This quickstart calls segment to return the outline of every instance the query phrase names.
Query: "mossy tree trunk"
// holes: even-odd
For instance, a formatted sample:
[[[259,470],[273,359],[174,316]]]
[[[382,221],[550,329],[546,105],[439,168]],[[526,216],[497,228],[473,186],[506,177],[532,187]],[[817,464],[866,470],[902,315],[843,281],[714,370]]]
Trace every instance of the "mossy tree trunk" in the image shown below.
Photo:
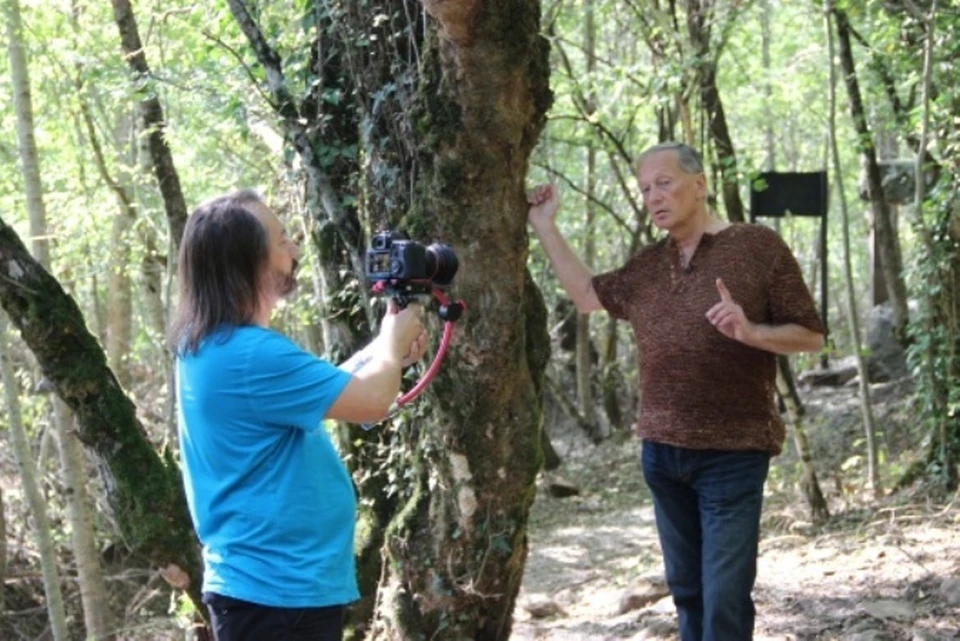
[[[404,210],[409,202],[409,180],[404,179],[412,163],[412,154],[403,150],[410,143],[396,127],[403,122],[402,96],[415,67],[408,53],[420,45],[414,42],[423,25],[414,0],[377,0],[364,4],[344,3],[335,7],[320,1],[305,3],[303,23],[309,35],[309,65],[304,73],[282,57],[263,33],[264,15],[259,9],[239,0],[229,1],[230,9],[266,74],[268,91],[281,127],[303,166],[308,226],[317,255],[316,272],[320,291],[325,358],[340,363],[370,340],[374,327],[367,302],[362,264],[365,247],[362,214],[381,224],[389,220],[389,210]],[[363,635],[372,616],[376,589],[380,576],[383,533],[396,505],[385,490],[388,482],[384,465],[393,435],[383,430],[369,430],[342,425],[338,446],[347,460],[361,495],[356,553],[361,600],[348,610],[348,639]],[[371,14],[385,18],[372,25]],[[407,23],[405,16],[414,16],[414,23]]]
[[[421,66],[421,94],[414,116],[422,146],[421,175],[414,204],[404,221],[414,237],[437,239],[455,246],[462,266],[456,280],[456,294],[465,300],[470,310],[457,326],[456,337],[443,368],[428,392],[431,401],[408,460],[413,472],[409,497],[391,522],[373,636],[378,639],[508,639],[527,552],[526,525],[540,463],[541,404],[539,386],[548,346],[543,303],[526,270],[527,244],[524,184],[530,153],[537,140],[551,96],[548,87],[548,46],[539,34],[539,3],[535,0],[423,0],[431,20]]]
[[[540,379],[549,351],[545,312],[538,292],[527,274],[524,183],[528,158],[540,132],[549,100],[546,42],[539,37],[539,6],[534,0],[422,3],[433,17],[425,28],[420,5],[410,0],[376,0],[359,13],[352,5],[307,4],[305,14],[313,20],[320,58],[313,59],[307,79],[319,98],[332,89],[357,108],[354,114],[299,90],[299,81],[263,35],[258,14],[244,2],[230,0],[230,8],[266,73],[266,83],[281,124],[303,163],[308,201],[315,204],[320,233],[315,239],[328,261],[342,255],[358,276],[364,245],[357,215],[365,213],[370,228],[402,229],[423,243],[438,240],[454,245],[462,264],[455,291],[471,309],[458,324],[453,348],[418,417],[380,443],[365,437],[363,448],[404,468],[389,500],[377,469],[360,470],[361,490],[369,518],[360,515],[361,546],[378,553],[385,523],[390,522],[388,570],[381,570],[379,555],[360,555],[361,590],[372,576],[383,575],[375,633],[390,638],[506,638],[526,554],[525,527],[540,459]],[[368,21],[370,11],[393,20],[407,15],[408,25],[383,25],[382,38],[364,38],[366,48],[384,46],[393,51],[368,51],[352,41],[355,36],[377,28]],[[363,162],[326,164],[332,149],[359,148]],[[363,465],[364,452],[353,451],[352,464]],[[362,626],[366,613],[351,617]],[[414,547],[402,543],[413,532]],[[328,282],[328,295],[341,289]]]
[[[135,406],[125,395],[107,365],[105,356],[95,337],[89,333],[77,304],[51,275],[32,257],[12,228],[0,219],[0,303],[35,356],[45,377],[52,383],[57,394],[76,415],[78,437],[94,460],[125,542],[134,551],[147,557],[175,587],[185,588],[200,610],[205,611],[199,600],[201,569],[199,550],[187,510],[178,468],[173,461],[157,455],[136,415]]]

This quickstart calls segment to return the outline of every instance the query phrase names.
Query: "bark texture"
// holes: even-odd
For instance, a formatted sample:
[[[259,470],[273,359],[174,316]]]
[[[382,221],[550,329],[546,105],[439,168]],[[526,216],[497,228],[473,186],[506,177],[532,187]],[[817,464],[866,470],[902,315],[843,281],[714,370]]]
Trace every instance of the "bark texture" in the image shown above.
[[[157,455],[136,415],[134,405],[124,394],[106,363],[105,356],[96,339],[88,331],[76,302],[65,292],[57,281],[32,258],[13,229],[0,219],[0,303],[36,357],[44,375],[74,413],[77,421],[77,435],[93,458],[104,485],[105,491],[127,545],[163,570],[167,579],[177,587],[185,588],[203,612],[199,599],[201,567],[199,551],[187,511],[178,469],[172,460]]]
[[[524,184],[529,154],[539,135],[549,103],[547,44],[539,35],[539,3],[534,0],[494,0],[482,3],[449,1],[424,5],[434,18],[421,63],[421,90],[414,118],[422,146],[421,177],[412,209],[404,221],[414,237],[441,240],[455,246],[462,268],[456,279],[456,294],[467,302],[469,312],[457,325],[455,343],[429,392],[431,403],[409,460],[413,473],[409,497],[394,518],[387,535],[387,558],[373,637],[401,639],[507,639],[527,553],[526,522],[535,491],[534,480],[541,464],[540,439],[541,415],[540,378],[549,348],[542,300],[526,271],[527,244]]]
[[[740,194],[736,154],[729,131],[717,83],[717,61],[719,53],[711,51],[711,26],[714,13],[714,0],[687,0],[687,21],[688,33],[695,52],[702,107],[707,115],[711,138],[722,178],[722,195],[728,219],[733,222],[743,222],[747,219],[744,214],[745,209]]]
[[[171,151],[165,135],[166,122],[160,100],[151,81],[151,74],[133,10],[129,0],[112,0],[114,18],[119,30],[123,51],[133,74],[133,80],[141,94],[139,105],[140,116],[147,134],[152,164],[163,200],[170,231],[170,246],[174,255],[181,239],[188,212]]]
[[[835,8],[834,13],[836,25],[838,52],[849,99],[851,114],[857,134],[858,146],[866,172],[874,228],[881,263],[890,301],[892,305],[894,331],[899,340],[904,341],[908,317],[906,285],[903,276],[903,266],[898,233],[892,222],[891,212],[883,188],[876,150],[866,117],[866,113],[859,86],[852,52],[849,20],[845,12]]]

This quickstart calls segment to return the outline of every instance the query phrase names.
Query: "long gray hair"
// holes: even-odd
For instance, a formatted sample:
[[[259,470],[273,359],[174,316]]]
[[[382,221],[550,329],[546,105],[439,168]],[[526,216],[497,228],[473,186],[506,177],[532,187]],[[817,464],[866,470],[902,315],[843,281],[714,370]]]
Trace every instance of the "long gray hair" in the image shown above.
[[[244,189],[202,203],[188,218],[181,243],[178,260],[179,278],[179,301],[176,314],[168,335],[168,347],[176,354],[194,353],[203,339],[221,325],[234,326],[249,324],[255,315],[259,301],[262,274],[269,258],[268,232],[248,205],[264,202],[254,190]]]

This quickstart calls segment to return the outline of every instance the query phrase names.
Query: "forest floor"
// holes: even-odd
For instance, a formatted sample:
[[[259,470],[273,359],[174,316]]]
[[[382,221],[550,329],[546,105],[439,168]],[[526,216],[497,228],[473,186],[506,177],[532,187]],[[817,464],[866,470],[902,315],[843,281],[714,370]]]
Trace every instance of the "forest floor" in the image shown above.
[[[800,488],[797,458],[789,438],[783,455],[775,459],[767,486],[759,558],[759,574],[754,596],[757,608],[756,640],[942,641],[960,638],[960,496],[931,501],[921,490],[885,494],[875,501],[863,488],[864,464],[862,427],[856,386],[801,389],[807,412],[804,421],[817,466],[820,485],[829,502],[831,517],[825,524],[812,525]],[[662,563],[651,503],[638,466],[639,440],[623,436],[595,446],[560,417],[547,416],[551,439],[564,461],[558,471],[546,473],[532,511],[529,539],[530,550],[511,639],[515,641],[563,641],[677,639],[676,616],[662,577]],[[890,487],[916,454],[910,447],[923,440],[909,403],[913,391],[909,380],[872,386],[875,416],[886,457],[884,487]],[[577,496],[556,499],[545,490],[551,478],[580,488]]]

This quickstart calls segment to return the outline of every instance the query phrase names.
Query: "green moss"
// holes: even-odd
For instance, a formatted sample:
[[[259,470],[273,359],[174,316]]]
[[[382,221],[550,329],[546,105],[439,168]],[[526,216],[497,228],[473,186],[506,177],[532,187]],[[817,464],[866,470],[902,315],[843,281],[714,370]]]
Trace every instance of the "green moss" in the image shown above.
[[[444,82],[443,64],[439,47],[439,39],[434,28],[425,38],[420,73],[420,81],[411,115],[416,137],[428,150],[435,151],[446,142],[454,139],[462,127],[462,111],[455,95],[451,95],[451,87]]]
[[[496,34],[496,40],[507,64],[518,64],[528,59],[530,55],[530,40],[538,35],[540,19],[540,3],[535,0],[528,0],[520,2],[512,1],[508,2],[501,0],[496,7],[489,7],[487,14],[491,19],[489,27],[492,33]]]

